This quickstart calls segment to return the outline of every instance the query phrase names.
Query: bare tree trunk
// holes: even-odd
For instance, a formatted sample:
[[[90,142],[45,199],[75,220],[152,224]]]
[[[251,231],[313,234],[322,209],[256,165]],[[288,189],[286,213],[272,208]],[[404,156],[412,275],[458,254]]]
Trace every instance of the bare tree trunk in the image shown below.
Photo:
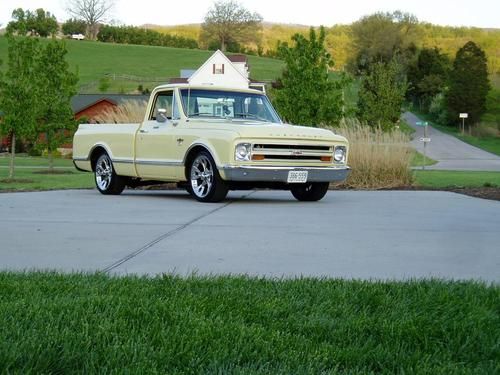
[[[221,51],[224,52],[226,51],[226,47],[225,40],[224,38],[221,38]]]
[[[54,171],[53,154],[52,150],[50,149],[48,149],[48,153],[49,169],[49,173],[53,173]]]
[[[15,157],[16,137],[14,131],[11,136],[11,154],[10,158],[9,175],[8,179],[13,179],[15,170],[14,169],[15,165],[14,163]]]

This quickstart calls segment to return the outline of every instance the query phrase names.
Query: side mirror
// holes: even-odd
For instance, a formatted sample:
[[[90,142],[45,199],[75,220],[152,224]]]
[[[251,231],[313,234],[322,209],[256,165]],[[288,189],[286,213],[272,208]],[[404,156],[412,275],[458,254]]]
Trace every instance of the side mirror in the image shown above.
[[[167,114],[167,110],[163,108],[159,108],[157,111],[156,117],[156,121],[160,123],[164,123],[167,122],[168,119]]]

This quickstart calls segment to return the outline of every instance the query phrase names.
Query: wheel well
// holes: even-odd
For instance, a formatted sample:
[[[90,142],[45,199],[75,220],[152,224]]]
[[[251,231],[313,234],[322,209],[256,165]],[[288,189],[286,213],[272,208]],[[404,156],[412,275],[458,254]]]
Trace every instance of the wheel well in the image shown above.
[[[196,156],[199,152],[204,151],[208,152],[212,157],[213,158],[212,154],[210,152],[206,147],[200,145],[196,145],[198,146],[193,147],[188,153],[185,159],[185,164],[184,162],[185,168],[185,175],[187,180],[189,181],[189,167]]]
[[[100,155],[104,154],[102,153],[107,153],[104,147],[98,146],[92,152],[90,158],[91,163],[92,171],[95,171],[95,167],[98,159]]]

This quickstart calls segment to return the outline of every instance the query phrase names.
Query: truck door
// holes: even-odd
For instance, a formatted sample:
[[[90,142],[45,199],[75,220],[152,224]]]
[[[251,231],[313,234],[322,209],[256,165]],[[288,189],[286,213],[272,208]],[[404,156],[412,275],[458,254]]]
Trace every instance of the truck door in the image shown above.
[[[171,179],[174,180],[178,169],[182,167],[182,160],[174,160],[175,149],[175,126],[179,120],[179,113],[177,105],[177,101],[174,90],[172,89],[158,92],[152,100],[154,101],[147,119],[142,125],[136,137],[135,164],[138,176],[145,178]]]

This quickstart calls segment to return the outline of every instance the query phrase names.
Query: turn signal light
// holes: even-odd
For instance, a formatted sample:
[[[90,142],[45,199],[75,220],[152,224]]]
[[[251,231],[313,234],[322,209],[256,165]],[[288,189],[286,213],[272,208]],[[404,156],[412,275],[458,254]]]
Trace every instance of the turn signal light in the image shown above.
[[[252,160],[258,160],[256,161],[263,160],[265,159],[264,155],[252,155]]]
[[[332,158],[331,156],[323,156],[320,158],[322,162],[331,162]]]

